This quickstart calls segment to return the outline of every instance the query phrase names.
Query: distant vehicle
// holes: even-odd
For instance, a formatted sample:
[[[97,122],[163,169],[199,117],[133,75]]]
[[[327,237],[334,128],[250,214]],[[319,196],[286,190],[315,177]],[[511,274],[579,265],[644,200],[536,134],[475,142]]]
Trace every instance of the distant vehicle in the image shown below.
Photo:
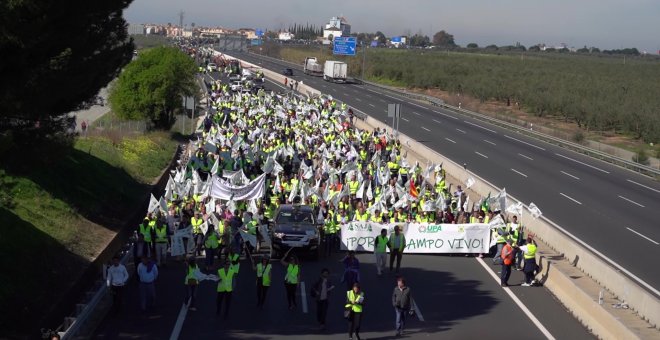
[[[285,68],[284,70],[283,68],[282,74],[286,76],[293,76],[294,74],[292,69],[290,68]]]
[[[242,90],[242,86],[240,81],[238,80],[234,81],[233,81],[230,86],[231,91],[235,92],[239,92]]]
[[[241,76],[240,74],[236,74],[232,73],[233,74],[230,74],[228,78],[229,78],[229,80],[233,82],[234,81],[240,81],[242,77]]]
[[[260,78],[256,78],[253,80],[254,86],[255,90],[262,89],[265,87],[265,79],[262,77],[258,77]]]
[[[218,69],[216,64],[214,63],[210,63],[207,66],[207,70],[210,72],[218,71],[216,70]]]
[[[331,60],[325,62],[323,77],[323,79],[327,81],[338,82],[346,82],[347,78],[347,64],[343,62],[337,61],[329,61]]]
[[[272,238],[272,246],[274,250],[280,253],[284,253],[290,248],[294,247],[310,255],[315,258],[318,258],[320,251],[320,224],[317,223],[314,212],[311,206],[292,204],[282,204],[275,213],[275,219],[271,222]]]
[[[306,57],[305,60],[303,70],[304,73],[310,75],[318,76],[322,76],[323,74],[323,67],[322,65],[318,63],[317,58],[313,57]]]

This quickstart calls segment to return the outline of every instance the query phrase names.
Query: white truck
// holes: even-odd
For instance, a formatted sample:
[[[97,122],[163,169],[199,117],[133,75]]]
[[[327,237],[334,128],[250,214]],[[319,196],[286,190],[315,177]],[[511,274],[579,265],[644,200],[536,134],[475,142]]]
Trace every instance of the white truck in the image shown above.
[[[331,60],[325,62],[324,68],[323,79],[327,81],[338,82],[346,82],[347,78],[347,64],[343,62],[339,61],[329,61]]]
[[[305,74],[317,76],[322,76],[323,74],[323,67],[320,63],[319,65],[317,58],[313,57],[306,57],[305,60],[303,67],[303,70]]]

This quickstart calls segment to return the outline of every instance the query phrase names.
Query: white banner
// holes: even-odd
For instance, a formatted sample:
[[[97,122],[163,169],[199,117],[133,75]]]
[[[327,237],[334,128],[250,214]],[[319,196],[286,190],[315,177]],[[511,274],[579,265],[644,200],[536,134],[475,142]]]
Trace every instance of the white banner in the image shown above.
[[[488,224],[451,224],[401,223],[383,224],[368,222],[351,222],[341,226],[342,250],[348,250],[365,251],[370,252],[374,250],[374,241],[384,227],[388,232],[388,237],[393,231],[394,226],[398,225],[403,231],[406,241],[405,253],[488,253],[490,246],[490,228]]]
[[[247,184],[242,186],[233,185],[215,176],[213,178],[213,183],[211,191],[211,195],[213,198],[225,200],[248,200],[260,198],[265,194],[265,174],[262,174],[254,180]]]
[[[194,242],[192,232],[192,227],[187,227],[189,228],[181,229],[177,230],[171,238],[171,256],[177,256],[184,255],[186,248],[189,252],[194,246]],[[187,238],[187,247],[184,247],[184,238]]]

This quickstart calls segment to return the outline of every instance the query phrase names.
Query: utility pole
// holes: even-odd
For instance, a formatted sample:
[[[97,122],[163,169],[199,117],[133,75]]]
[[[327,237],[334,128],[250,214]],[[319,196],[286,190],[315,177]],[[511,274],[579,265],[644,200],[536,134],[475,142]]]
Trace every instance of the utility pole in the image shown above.
[[[362,81],[366,80],[365,79],[365,72],[366,56],[366,52],[367,46],[364,41],[362,42],[363,50],[362,49],[363,56],[362,67],[361,74],[362,72],[361,77]]]
[[[183,22],[185,14],[186,13],[182,10],[180,10],[178,14],[179,16],[179,25],[180,29],[179,33],[182,37],[183,33]]]

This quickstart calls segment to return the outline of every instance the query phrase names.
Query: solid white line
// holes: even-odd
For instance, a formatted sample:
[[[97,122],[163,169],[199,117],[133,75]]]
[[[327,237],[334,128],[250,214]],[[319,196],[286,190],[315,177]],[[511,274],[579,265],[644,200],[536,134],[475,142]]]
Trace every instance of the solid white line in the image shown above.
[[[532,322],[546,338],[550,340],[554,340],[554,337],[541,323],[533,314],[511,290],[509,287],[501,287],[514,302]],[[482,258],[475,258],[497,283],[499,283],[500,279],[489,267]]]
[[[418,305],[417,305],[415,300],[413,298],[412,300],[412,306],[415,313],[420,321],[424,322],[425,320]]]
[[[511,169],[512,171],[517,173],[522,176],[526,178],[528,177],[527,175],[512,168]]]
[[[409,120],[405,118],[402,117],[401,119],[407,122],[409,122]]]
[[[533,162],[533,158],[530,157],[522,154],[518,153],[518,155],[529,160],[532,160]]]
[[[370,103],[368,105],[372,107],[374,107],[376,106]]]
[[[433,110],[433,112],[434,112],[447,117],[455,120],[459,120],[458,118],[444,113],[437,110]]]
[[[467,121],[464,120],[465,123],[469,124],[482,129],[488,131],[495,133],[497,133],[497,132],[491,129],[486,128],[477,124]]]
[[[435,119],[432,119],[433,121],[439,124],[443,124],[441,122]]]
[[[177,340],[179,336],[182,329],[183,324],[185,320],[188,309],[188,303],[191,301],[187,301],[189,302],[182,304],[182,306],[177,318],[174,328],[171,334],[169,339],[172,340]]]
[[[467,133],[465,131],[460,129],[456,128],[456,130],[462,133]]]
[[[574,159],[557,153],[555,153],[556,155],[561,157],[575,162],[586,166],[602,172],[609,174],[609,172],[605,170],[599,168],[585,163]]]
[[[579,180],[581,179],[577,177],[566,172],[562,171],[560,171],[561,173],[573,178],[577,180]]]
[[[488,158],[489,157],[476,151],[475,152],[476,154],[481,156],[482,157],[486,158],[487,160]]]
[[[618,197],[629,202],[641,207],[644,208],[645,206],[630,199],[620,195]]]
[[[648,237],[628,227],[627,228],[627,229],[636,234],[640,236],[657,245],[660,245],[660,243],[659,243]]]
[[[456,143],[456,142],[448,138],[446,138],[444,139],[452,143]]]
[[[566,198],[567,198],[572,201],[580,205],[582,205],[582,203],[569,196],[565,194],[560,192],[560,194]]]
[[[547,150],[543,148],[538,146],[521,140],[507,135],[504,135],[505,137],[519,142],[533,147],[544,151]]]
[[[427,128],[422,126],[422,130],[423,129],[427,131],[430,132],[432,131]]]
[[[646,188],[655,192],[660,193],[660,190],[657,190],[653,188],[647,186],[636,182],[629,179],[627,181],[642,187]]]
[[[414,103],[410,102],[406,102],[411,105],[416,106],[423,109],[427,109],[427,108],[421,105]]]
[[[490,144],[495,146],[496,144],[495,143],[484,139],[483,141]]]
[[[420,114],[418,112],[412,111],[413,114],[420,116]]]
[[[353,98],[356,100],[360,102],[362,102],[362,100],[356,97],[357,98]]]
[[[308,313],[307,297],[306,292],[305,286],[305,282],[301,281],[300,284],[301,293],[302,305],[302,309],[303,313]]]

